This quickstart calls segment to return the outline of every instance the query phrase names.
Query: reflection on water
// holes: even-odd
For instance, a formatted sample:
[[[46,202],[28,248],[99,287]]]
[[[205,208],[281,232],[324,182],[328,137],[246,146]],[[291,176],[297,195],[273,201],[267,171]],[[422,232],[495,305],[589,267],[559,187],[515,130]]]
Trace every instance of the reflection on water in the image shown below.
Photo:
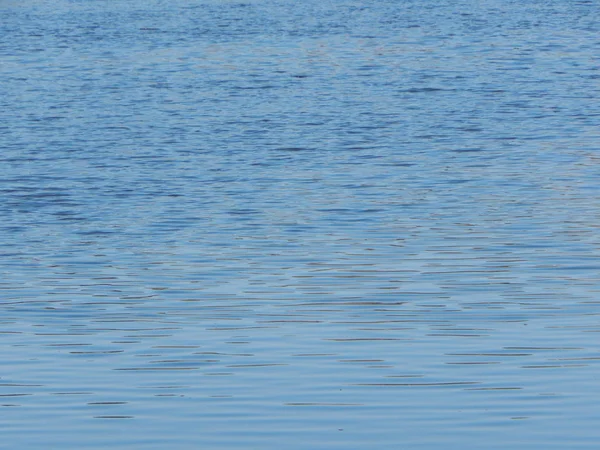
[[[599,124],[598,11],[590,1],[483,2],[336,1],[129,1],[38,0],[2,3],[0,84],[0,338],[0,419],[6,448],[292,448],[595,448],[598,439],[599,307],[600,202],[597,195]]]

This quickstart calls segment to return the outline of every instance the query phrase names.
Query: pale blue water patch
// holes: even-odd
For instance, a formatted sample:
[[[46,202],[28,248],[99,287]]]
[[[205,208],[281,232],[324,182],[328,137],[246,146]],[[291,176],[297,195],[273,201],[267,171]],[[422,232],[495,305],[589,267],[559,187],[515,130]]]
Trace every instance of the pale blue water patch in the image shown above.
[[[600,135],[598,7],[593,1],[353,1],[170,1],[8,0],[0,3],[0,201],[0,419],[2,448],[214,448],[219,449],[396,448],[597,448],[598,412],[599,253],[598,144]]]

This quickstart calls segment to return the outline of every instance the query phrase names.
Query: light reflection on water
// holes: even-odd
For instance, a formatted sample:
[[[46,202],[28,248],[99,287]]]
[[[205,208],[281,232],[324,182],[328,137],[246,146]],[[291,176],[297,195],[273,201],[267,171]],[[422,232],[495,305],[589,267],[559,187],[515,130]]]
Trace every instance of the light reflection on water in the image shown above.
[[[597,192],[598,101],[598,12],[590,1],[498,2],[330,2],[105,2],[41,1],[3,4],[0,101],[0,268],[1,336],[0,417],[5,448],[324,448],[595,448],[597,443],[598,305],[599,202]]]

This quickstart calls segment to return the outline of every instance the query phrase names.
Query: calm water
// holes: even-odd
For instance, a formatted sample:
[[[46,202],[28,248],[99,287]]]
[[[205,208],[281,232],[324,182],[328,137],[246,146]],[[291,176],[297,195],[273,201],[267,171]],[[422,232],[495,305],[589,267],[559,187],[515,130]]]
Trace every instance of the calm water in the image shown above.
[[[0,0],[0,447],[8,449],[119,448],[168,449],[555,449],[597,448],[600,435],[600,177],[600,8],[596,0],[373,0],[235,0]]]

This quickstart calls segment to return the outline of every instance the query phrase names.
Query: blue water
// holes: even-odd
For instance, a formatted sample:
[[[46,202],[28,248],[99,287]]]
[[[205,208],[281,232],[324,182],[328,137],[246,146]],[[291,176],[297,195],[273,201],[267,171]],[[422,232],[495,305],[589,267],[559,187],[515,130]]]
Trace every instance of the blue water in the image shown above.
[[[594,0],[420,0],[301,0],[0,0],[0,448],[13,449],[508,449],[596,449],[599,441],[600,313],[600,7]]]

